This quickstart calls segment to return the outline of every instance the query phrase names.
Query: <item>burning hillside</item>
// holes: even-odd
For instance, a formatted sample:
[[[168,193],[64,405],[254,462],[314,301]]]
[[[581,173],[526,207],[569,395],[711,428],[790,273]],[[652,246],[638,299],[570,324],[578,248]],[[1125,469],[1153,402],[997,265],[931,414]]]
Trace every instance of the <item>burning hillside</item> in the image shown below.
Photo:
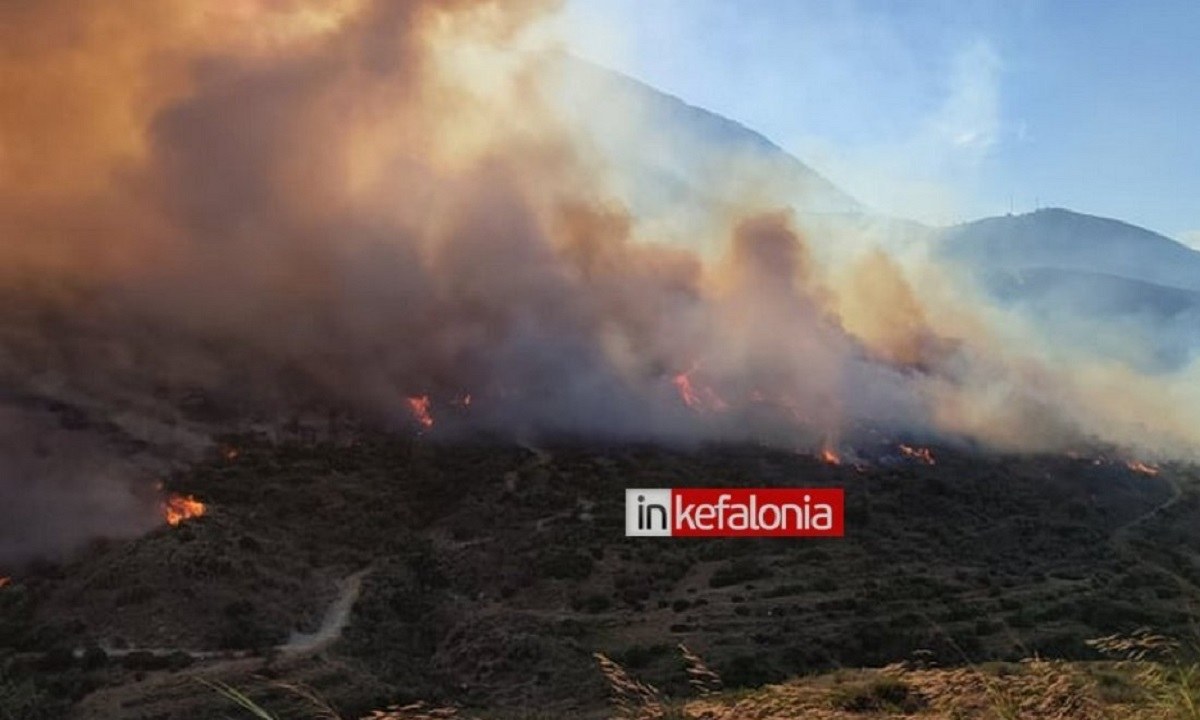
[[[422,429],[429,429],[433,427],[434,421],[430,411],[431,405],[429,397],[425,396],[414,397],[408,398],[408,404],[413,417]]]
[[[165,520],[171,526],[175,526],[187,520],[203,516],[206,511],[206,505],[190,495],[182,495],[173,493],[164,500],[162,507]]]
[[[936,461],[930,449],[923,447],[916,447],[901,443],[899,449],[903,455],[928,465],[935,465]]]
[[[196,455],[213,434],[334,408],[384,427],[414,424],[425,433],[485,432],[523,439],[551,436],[690,442],[707,439],[763,439],[839,460],[828,438],[854,446],[857,431],[962,436],[1001,448],[1056,449],[1093,439],[1146,447],[1147,456],[1191,448],[1196,403],[1172,402],[1163,381],[1120,368],[1083,364],[1025,342],[954,277],[918,254],[892,256],[873,246],[869,233],[806,215],[804,199],[773,164],[737,149],[705,149],[718,163],[682,165],[688,183],[721,202],[652,212],[638,209],[645,178],[628,178],[574,108],[579,82],[541,24],[552,9],[544,2],[246,2],[200,10],[146,0],[121,4],[21,3],[0,9],[4,83],[0,90],[5,147],[0,184],[0,379],[18,395],[94,410],[93,428],[117,445]],[[647,140],[661,132],[634,99],[605,95],[606,110],[628,116],[621,137]]]
[[[392,432],[362,434],[349,443],[278,443],[256,436],[238,437],[239,462],[230,463],[218,452],[171,483],[221,511],[125,542],[102,544],[55,569],[33,568],[0,593],[0,606],[17,614],[0,616],[0,651],[46,653],[31,669],[55,693],[59,677],[85,676],[75,693],[43,701],[78,701],[77,717],[124,719],[138,717],[221,718],[231,711],[224,698],[192,679],[198,674],[253,689],[258,675],[312,686],[347,718],[408,696],[448,699],[497,714],[534,707],[556,717],[589,717],[606,702],[589,654],[598,648],[637,663],[640,676],[677,698],[687,691],[687,677],[669,648],[680,642],[704,649],[706,661],[735,687],[778,682],[792,675],[920,657],[944,667],[1030,656],[1090,658],[1086,641],[1136,621],[1173,634],[1187,631],[1188,619],[1178,608],[1200,577],[1197,490],[1169,466],[1151,478],[1115,460],[1061,455],[983,455],[938,444],[924,446],[938,461],[932,466],[887,444],[846,448],[840,465],[810,454],[749,444],[677,449],[641,445],[545,444],[535,451],[512,444],[418,441]],[[623,489],[677,481],[727,486],[843,488],[846,499],[846,536],[828,541],[761,539],[647,542],[624,537]],[[56,652],[44,644],[47,637],[81,655],[61,676],[48,671]],[[106,664],[97,663],[95,646],[109,653]],[[313,636],[331,642],[310,653]]]

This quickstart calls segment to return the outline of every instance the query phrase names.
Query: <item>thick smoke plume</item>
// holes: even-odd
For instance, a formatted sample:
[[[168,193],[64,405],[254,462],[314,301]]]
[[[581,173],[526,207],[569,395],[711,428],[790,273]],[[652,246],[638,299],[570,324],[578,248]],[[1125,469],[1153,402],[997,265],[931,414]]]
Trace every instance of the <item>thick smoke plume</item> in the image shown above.
[[[550,435],[687,442],[707,438],[759,439],[809,450],[828,444],[853,444],[855,428],[961,437],[1011,449],[1063,449],[1094,439],[1180,452],[1195,436],[1159,383],[1121,369],[1087,365],[1019,346],[1020,330],[914,251],[886,254],[871,223],[806,217],[794,185],[748,156],[731,154],[723,168],[691,168],[687,180],[713,201],[649,223],[628,193],[645,180],[627,177],[606,151],[606,139],[562,107],[565,60],[534,29],[551,7],[539,2],[395,2],[93,3],[7,2],[0,12],[0,397],[13,408],[1,417],[0,491],[27,499],[0,505],[0,563],[64,547],[86,535],[142,529],[154,501],[126,488],[203,449],[213,433],[315,410],[339,409],[398,430],[411,427],[411,397],[428,397],[441,432],[497,432],[526,441]],[[40,425],[66,408],[77,416],[75,441],[56,438],[35,452]],[[655,136],[631,104],[619,137]],[[73,536],[17,517],[61,517]]]

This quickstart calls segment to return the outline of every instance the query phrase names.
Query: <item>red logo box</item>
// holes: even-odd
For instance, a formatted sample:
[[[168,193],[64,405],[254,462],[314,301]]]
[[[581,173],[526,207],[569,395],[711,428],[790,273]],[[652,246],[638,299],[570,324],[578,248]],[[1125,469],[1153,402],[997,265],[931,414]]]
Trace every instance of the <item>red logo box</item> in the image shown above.
[[[626,489],[626,536],[637,537],[669,536],[674,537],[844,537],[844,491],[840,488],[659,488],[658,489]]]

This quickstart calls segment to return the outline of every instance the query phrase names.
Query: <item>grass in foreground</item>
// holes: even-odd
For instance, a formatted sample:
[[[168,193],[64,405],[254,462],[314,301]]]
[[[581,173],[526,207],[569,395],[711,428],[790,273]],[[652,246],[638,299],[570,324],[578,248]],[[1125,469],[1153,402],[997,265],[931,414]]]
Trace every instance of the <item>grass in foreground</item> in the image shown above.
[[[865,717],[886,718],[904,717],[955,720],[977,718],[992,720],[1200,720],[1200,663],[1175,640],[1143,631],[1126,636],[1111,636],[1091,641],[1092,646],[1115,660],[1085,663],[1032,658],[1020,663],[1001,663],[945,669],[907,661],[876,670],[843,671],[791,681],[754,690],[724,691],[720,676],[685,646],[678,647],[695,697],[686,700],[666,698],[655,686],[635,679],[621,664],[597,652],[598,667],[610,687],[613,720],[797,720],[848,720]],[[373,711],[360,720],[476,720],[458,709],[418,703]],[[257,720],[283,720],[229,685],[208,683],[215,690]],[[335,710],[305,687],[279,685],[312,704],[311,719],[344,720]]]

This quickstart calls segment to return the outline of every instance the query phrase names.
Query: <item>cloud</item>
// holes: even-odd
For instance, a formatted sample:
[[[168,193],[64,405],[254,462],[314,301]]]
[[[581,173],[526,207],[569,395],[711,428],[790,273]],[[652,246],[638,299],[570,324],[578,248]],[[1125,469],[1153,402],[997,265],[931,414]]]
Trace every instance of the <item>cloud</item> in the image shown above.
[[[876,139],[853,140],[812,134],[796,138],[790,143],[798,154],[868,206],[889,215],[914,219],[931,224],[950,224],[974,213],[977,203],[976,189],[982,164],[1005,139],[1002,112],[1002,59],[993,45],[985,38],[977,38],[959,44],[937,64],[941,69],[935,89],[924,104],[913,98],[895,110],[885,102],[874,106],[867,97],[860,112],[884,115],[894,112],[911,113],[914,106],[928,105],[928,109],[914,117],[904,133],[879,132]]]
[[[949,82],[949,91],[944,102],[931,120],[929,131],[936,136],[935,143],[951,147],[977,156],[990,150],[997,142],[1000,130],[1000,77],[1001,63],[999,55],[990,43],[983,39],[977,39],[959,50],[953,59]]]

